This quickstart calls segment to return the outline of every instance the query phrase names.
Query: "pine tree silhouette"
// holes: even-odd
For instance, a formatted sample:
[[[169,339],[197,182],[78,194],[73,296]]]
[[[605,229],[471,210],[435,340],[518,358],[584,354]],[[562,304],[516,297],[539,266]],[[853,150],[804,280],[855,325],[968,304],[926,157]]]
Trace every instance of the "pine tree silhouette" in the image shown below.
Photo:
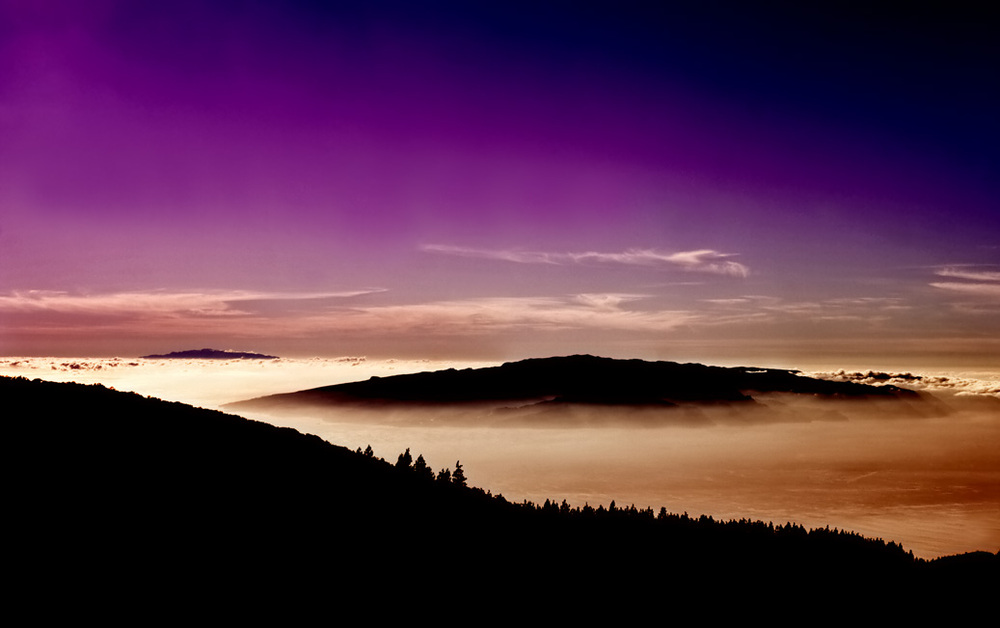
[[[460,461],[456,461],[456,467],[454,471],[451,476],[451,481],[455,484],[463,487],[467,487],[467,480],[465,476],[464,471],[460,463]]]
[[[398,468],[410,468],[413,460],[408,447],[405,451],[399,455],[395,466]]]
[[[425,460],[421,453],[414,462],[413,469],[420,477],[425,477],[429,479],[434,479],[434,474],[431,468],[427,465]]]

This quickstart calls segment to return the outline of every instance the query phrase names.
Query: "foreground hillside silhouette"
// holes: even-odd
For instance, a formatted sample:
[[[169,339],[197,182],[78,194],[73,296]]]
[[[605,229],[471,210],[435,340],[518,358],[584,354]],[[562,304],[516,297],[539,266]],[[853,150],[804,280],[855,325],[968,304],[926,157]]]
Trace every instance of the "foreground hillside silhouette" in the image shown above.
[[[334,587],[340,593],[362,589],[366,595],[423,595],[455,587],[497,592],[549,590],[553,586],[614,596],[642,596],[689,589],[747,589],[772,581],[790,589],[878,581],[919,588],[944,581],[974,583],[996,578],[998,556],[981,552],[929,562],[918,560],[895,543],[864,538],[849,532],[750,521],[726,522],[643,507],[513,503],[466,484],[460,465],[434,473],[407,449],[392,464],[369,452],[353,451],[296,431],[217,412],[116,391],[99,386],[0,377],[7,443],[17,476],[7,500],[25,578],[69,580],[82,587],[105,586],[120,592],[169,586],[180,578],[189,586],[233,587],[267,582],[276,587]]]

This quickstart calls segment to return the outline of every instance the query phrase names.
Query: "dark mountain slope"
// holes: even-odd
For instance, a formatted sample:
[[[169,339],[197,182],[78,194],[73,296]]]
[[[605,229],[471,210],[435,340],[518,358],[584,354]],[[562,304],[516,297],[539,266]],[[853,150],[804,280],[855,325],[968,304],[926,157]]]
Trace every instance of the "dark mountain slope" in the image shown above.
[[[752,392],[778,392],[848,398],[874,397],[878,398],[917,397],[916,393],[893,386],[871,386],[857,383],[822,380],[797,375],[796,371],[747,367],[725,367],[603,358],[585,355],[524,360],[488,368],[440,371],[372,378],[368,380],[264,397],[230,404],[232,408],[251,407],[260,409],[292,403],[320,404],[327,403],[373,404],[378,403],[427,404],[497,403],[548,400],[565,403],[664,406],[689,403],[750,402]]]
[[[74,592],[92,602],[105,599],[184,600],[198,590],[214,597],[264,589],[267,595],[322,595],[333,604],[380,600],[431,599],[470,587],[499,599],[548,597],[555,589],[578,599],[635,600],[687,591],[702,596],[778,581],[789,591],[805,587],[824,594],[874,578],[920,588],[936,582],[926,565],[896,545],[851,534],[746,521],[726,523],[631,508],[598,509],[512,503],[479,490],[437,480],[406,465],[394,465],[292,430],[216,412],[91,386],[0,378],[6,461],[13,480],[5,498],[8,538],[14,540],[7,565],[25,584],[41,583],[44,591]],[[949,579],[996,573],[996,556],[984,555],[938,569]]]

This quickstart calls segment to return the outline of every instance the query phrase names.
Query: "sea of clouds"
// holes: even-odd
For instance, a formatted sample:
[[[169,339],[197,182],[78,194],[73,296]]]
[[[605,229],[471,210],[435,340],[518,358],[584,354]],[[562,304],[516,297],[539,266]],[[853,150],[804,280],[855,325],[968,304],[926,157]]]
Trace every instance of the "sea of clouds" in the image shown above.
[[[872,385],[894,385],[898,387],[935,394],[953,395],[961,397],[991,397],[1000,399],[1000,373],[978,372],[959,372],[928,374],[915,374],[911,372],[857,371],[836,370],[832,371],[808,373],[809,376],[839,381],[848,381]]]
[[[371,359],[361,356],[261,359],[155,359],[108,357],[0,357],[0,375],[104,385],[126,391],[213,408],[232,402],[255,397],[367,379],[371,377],[455,368],[474,368],[496,365],[494,362],[399,359]],[[853,371],[835,370],[804,372],[806,376],[876,385],[891,385],[946,397],[991,398],[1000,399],[1000,371],[944,371],[930,372]]]
[[[367,379],[372,376],[383,376],[449,368],[464,368],[490,365],[485,363],[424,360],[371,359],[361,356],[343,356],[330,358],[226,359],[158,359],[107,357],[0,357],[0,375],[55,381],[105,385],[116,389],[204,407],[217,408],[227,403],[255,397]]]

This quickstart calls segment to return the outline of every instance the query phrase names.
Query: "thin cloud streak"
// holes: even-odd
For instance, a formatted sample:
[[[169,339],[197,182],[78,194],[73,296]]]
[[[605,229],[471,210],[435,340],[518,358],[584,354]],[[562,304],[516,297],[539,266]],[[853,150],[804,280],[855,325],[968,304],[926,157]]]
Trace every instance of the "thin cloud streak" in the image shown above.
[[[1000,271],[967,270],[959,267],[948,267],[939,269],[934,273],[939,276],[951,278],[972,280],[973,281],[989,281],[1000,282]]]
[[[635,266],[670,266],[689,271],[710,273],[745,278],[751,273],[747,266],[728,259],[735,255],[723,253],[708,249],[670,253],[666,253],[650,249],[629,249],[623,252],[607,253],[590,251],[584,252],[553,252],[479,249],[446,245],[426,245],[421,248],[427,252],[456,256],[498,260],[526,264],[569,264],[594,263],[617,264]]]
[[[797,321],[854,321],[877,325],[891,320],[894,316],[910,312],[914,308],[899,297],[862,297],[827,299],[815,301],[789,301],[776,297],[757,295],[747,295],[739,297],[710,299],[703,300],[711,309],[705,313],[705,320],[712,324],[773,323]]]
[[[603,295],[587,294],[562,297],[525,297],[472,299],[421,304],[374,307],[356,311],[338,324],[358,324],[376,330],[426,330],[432,332],[477,334],[486,331],[504,331],[516,329],[554,330],[563,329],[599,329],[644,332],[669,331],[697,321],[700,316],[690,311],[656,310],[650,311],[628,310],[621,307],[624,303],[637,299],[638,295]]]
[[[974,297],[982,297],[991,298],[1000,297],[1000,272],[989,270],[976,270],[980,266],[968,265],[966,266],[954,266],[939,268],[934,272],[938,276],[953,279],[959,279],[968,281],[940,281],[929,283],[931,287]]]
[[[612,353],[622,343],[652,349],[692,343],[727,352],[742,342],[763,343],[757,350],[793,350],[766,343],[776,337],[823,346],[841,347],[851,339],[856,347],[882,346],[895,351],[901,340],[897,331],[935,331],[933,313],[900,297],[866,297],[793,301],[754,293],[694,301],[654,292],[573,292],[535,296],[502,296],[393,301],[390,294],[365,298],[349,298],[383,291],[365,290],[321,293],[276,293],[249,291],[179,291],[123,292],[88,296],[56,292],[35,292],[0,295],[0,354],[93,355],[93,347],[106,347],[115,354],[149,353],[151,348],[206,346],[267,347],[268,353],[321,355],[357,349],[380,355],[432,351],[445,355],[490,356],[497,346],[521,347],[523,351],[578,352]],[[954,347],[957,338],[949,336],[940,347]],[[984,337],[978,333],[974,346],[982,350]],[[990,315],[984,310],[975,318],[989,321]],[[922,351],[931,346],[925,335],[920,346]],[[980,305],[998,302],[984,299]]]
[[[214,334],[225,337],[303,337],[335,333],[370,335],[420,334],[473,335],[508,331],[594,329],[642,332],[662,332],[698,322],[699,314],[681,310],[644,310],[627,308],[634,302],[649,297],[641,294],[593,293],[547,297],[493,297],[404,304],[378,305],[346,304],[331,297],[353,297],[373,292],[361,290],[348,292],[294,295],[244,291],[216,292],[133,292],[88,296],[51,292],[18,293],[0,297],[0,312],[9,331],[21,334],[64,334],[70,336],[93,333],[173,336],[187,334]],[[254,308],[252,301],[289,302],[289,307]]]
[[[932,282],[930,286],[940,289],[976,296],[993,297],[1000,297],[1000,283],[971,283],[949,282]]]
[[[0,320],[8,353],[41,341],[51,346],[92,343],[102,339],[139,350],[155,340],[237,343],[264,341],[311,347],[367,344],[381,351],[411,343],[448,347],[478,345],[487,340],[530,342],[581,337],[592,346],[627,336],[647,343],[743,336],[761,338],[774,333],[842,338],[864,332],[883,333],[932,324],[927,310],[901,296],[866,296],[794,301],[756,293],[688,301],[681,297],[650,292],[572,292],[534,296],[499,296],[398,301],[387,298],[351,298],[386,292],[375,288],[333,292],[301,292],[162,290],[86,295],[46,291],[32,291],[0,295]],[[938,287],[1000,296],[1000,284],[953,283]]]
[[[232,290],[226,291],[140,291],[90,295],[56,291],[19,291],[0,297],[0,312],[16,313],[47,312],[73,314],[107,314],[116,315],[139,314],[146,316],[169,313],[217,316],[229,316],[242,314],[237,304],[266,301],[305,301],[355,297],[384,291],[380,289],[364,289],[349,291],[313,293],[282,293]]]

